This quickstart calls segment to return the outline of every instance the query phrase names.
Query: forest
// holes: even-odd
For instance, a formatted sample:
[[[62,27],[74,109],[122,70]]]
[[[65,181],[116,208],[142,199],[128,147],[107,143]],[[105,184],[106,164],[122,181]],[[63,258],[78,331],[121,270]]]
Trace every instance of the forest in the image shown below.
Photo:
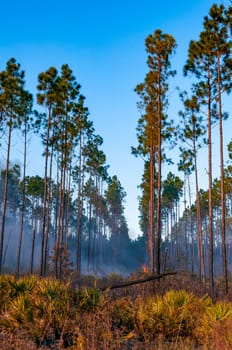
[[[131,156],[142,157],[144,164],[144,170],[141,178],[139,204],[139,224],[143,235],[131,240],[125,213],[126,192],[117,175],[110,176],[106,153],[102,151],[103,137],[97,134],[79,83],[67,63],[58,68],[52,67],[38,74],[36,97],[26,90],[25,72],[15,58],[10,58],[0,76],[0,145],[1,149],[0,190],[1,211],[0,226],[0,295],[1,303],[0,334],[14,334],[11,348],[8,336],[0,335],[0,341],[6,348],[21,349],[24,345],[15,345],[16,339],[23,339],[23,333],[17,338],[19,328],[32,342],[27,348],[80,349],[146,349],[140,344],[156,345],[158,349],[167,349],[174,338],[174,349],[211,349],[231,349],[232,341],[229,329],[232,323],[232,305],[224,301],[216,301],[219,294],[225,298],[231,297],[232,239],[232,140],[225,146],[223,137],[224,123],[230,123],[231,111],[224,109],[224,98],[230,98],[232,87],[232,7],[214,4],[203,20],[203,26],[198,39],[189,43],[187,60],[183,68],[183,75],[192,80],[189,90],[178,89],[178,98],[182,106],[175,121],[170,116],[168,99],[170,82],[176,73],[171,66],[171,60],[177,47],[175,38],[159,29],[146,37],[147,71],[143,81],[135,87],[140,117],[136,129],[137,145],[131,147]],[[34,157],[44,157],[43,177],[36,174],[28,176],[28,152],[33,138],[39,138],[44,153]],[[111,284],[151,276],[159,276],[161,280],[130,287],[117,295],[110,291]],[[218,128],[220,167],[220,178],[213,178],[212,128]],[[207,190],[199,187],[199,159],[202,149],[207,149]],[[23,163],[12,163],[11,149],[18,137],[22,140]],[[170,148],[179,153],[178,174],[165,170],[173,162],[169,155]],[[66,321],[73,320],[72,331],[68,331]],[[108,289],[110,299],[100,293]],[[170,272],[178,275],[161,278]],[[81,287],[78,291],[73,290],[73,285]],[[223,320],[218,329],[217,320]],[[196,288],[196,296],[190,293]],[[91,335],[91,326],[95,330]],[[200,323],[199,316],[205,323]]]

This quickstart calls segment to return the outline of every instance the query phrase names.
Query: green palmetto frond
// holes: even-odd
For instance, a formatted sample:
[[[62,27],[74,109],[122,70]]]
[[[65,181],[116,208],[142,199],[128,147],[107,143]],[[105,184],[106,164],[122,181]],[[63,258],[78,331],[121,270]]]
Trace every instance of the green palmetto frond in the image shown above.
[[[27,295],[21,294],[16,297],[9,303],[8,310],[4,312],[2,321],[2,325],[7,329],[16,329],[22,327],[22,326],[30,328],[30,325],[33,320],[33,309],[31,304],[30,299]]]
[[[230,318],[232,319],[232,305],[226,302],[222,301],[220,301],[210,307],[206,309],[205,315],[203,321],[203,323],[208,324],[209,326],[216,322],[224,321],[225,319]]]
[[[206,298],[204,301],[205,309],[203,313],[198,326],[196,329],[196,333],[199,338],[205,338],[210,337],[213,333],[215,328],[219,327],[229,320],[230,321],[232,322],[232,304],[224,301],[220,301],[214,304],[213,303],[210,299]]]
[[[11,295],[12,297],[16,297],[20,295],[20,294],[24,294],[28,293],[31,294],[36,285],[37,281],[37,278],[34,276],[33,275],[29,276],[23,277],[18,280],[12,280],[14,281],[9,280],[12,290],[11,291]]]

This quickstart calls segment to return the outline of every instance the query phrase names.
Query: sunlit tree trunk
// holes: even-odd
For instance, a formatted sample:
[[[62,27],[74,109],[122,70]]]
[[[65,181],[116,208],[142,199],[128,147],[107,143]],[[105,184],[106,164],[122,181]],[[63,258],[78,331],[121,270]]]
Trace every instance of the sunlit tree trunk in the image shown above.
[[[49,251],[49,235],[51,219],[51,209],[52,189],[52,175],[53,155],[53,150],[54,148],[52,144],[51,151],[50,161],[49,172],[48,193],[47,204],[47,217],[45,231],[45,245],[44,264],[44,276],[46,276],[48,271],[48,267]]]
[[[62,222],[62,218],[63,192],[63,176],[64,176],[63,172],[64,170],[62,166],[60,172],[61,172],[60,179],[59,188],[60,186],[59,197],[58,217],[57,220],[57,231],[55,247],[55,276],[60,279],[61,277],[60,272],[61,274],[61,258],[62,252],[61,248],[62,240],[62,228],[61,226]]]
[[[208,212],[209,220],[208,224],[209,240],[209,274],[210,288],[210,292],[211,296],[214,296],[214,247],[213,226],[213,215],[212,192],[212,147],[211,124],[211,84],[210,86],[211,76],[209,68],[208,70]]]
[[[196,197],[196,211],[197,227],[198,247],[198,275],[200,279],[202,278],[205,285],[205,261],[202,247],[203,247],[202,231],[201,212],[200,199],[199,195],[198,174],[197,155],[196,142],[194,138],[193,140],[193,144],[194,164],[195,181]]]
[[[188,185],[189,203],[189,212],[190,226],[191,244],[191,272],[194,273],[195,258],[194,249],[194,239],[193,226],[192,209],[192,201],[191,190],[190,181],[190,177],[189,174],[187,178],[188,180]]]
[[[150,190],[149,207],[149,233],[148,240],[149,254],[150,272],[154,274],[155,269],[154,258],[154,225],[155,227],[154,218],[155,213],[154,206],[154,176],[155,170],[154,172],[155,166],[155,151],[153,143],[153,141],[150,147]]]
[[[43,276],[45,275],[45,230],[46,226],[47,210],[47,203],[48,183],[48,169],[49,149],[50,132],[51,120],[51,107],[49,107],[48,114],[48,123],[46,139],[45,157],[44,174],[44,190],[43,199],[42,218],[42,222],[41,243],[41,252],[40,271],[40,275]]]
[[[82,194],[83,196],[82,189],[82,170],[83,172],[82,166],[83,168],[82,159],[82,154],[83,140],[82,131],[80,134],[79,153],[79,164],[78,169],[79,167],[78,174],[78,215],[77,234],[77,240],[76,253],[77,273],[79,277],[81,273],[81,254],[82,234]]]
[[[217,61],[217,72],[218,94],[218,101],[219,123],[220,145],[220,181],[221,203],[221,225],[222,247],[223,270],[223,276],[224,290],[225,294],[228,294],[228,281],[227,262],[226,239],[226,215],[225,196],[224,165],[223,142],[223,116],[222,112],[221,89],[221,70],[220,57],[218,54]]]
[[[162,66],[161,59],[162,58],[158,57],[158,62],[157,66],[158,70],[158,99],[157,104],[158,130],[157,135],[158,139],[157,146],[157,161],[158,165],[157,190],[157,213],[156,240],[156,272],[158,276],[160,274],[161,260],[161,219],[162,221],[161,214],[161,183],[162,175],[161,173],[162,169],[161,165],[162,161],[161,157],[162,149],[161,151],[162,144],[161,127],[162,119],[161,94],[161,72]]]
[[[17,258],[16,275],[19,276],[20,266],[21,249],[22,245],[23,233],[24,222],[25,208],[25,182],[26,172],[27,152],[27,122],[25,122],[24,137],[24,153],[23,170],[22,189],[22,198],[21,211],[20,230],[20,234],[19,241]]]

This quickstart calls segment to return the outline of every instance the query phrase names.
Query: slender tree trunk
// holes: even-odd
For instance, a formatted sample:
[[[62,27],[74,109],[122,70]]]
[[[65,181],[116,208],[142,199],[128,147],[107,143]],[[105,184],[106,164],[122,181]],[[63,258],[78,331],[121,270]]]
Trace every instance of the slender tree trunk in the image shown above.
[[[83,196],[82,187],[82,165],[83,167],[82,160],[82,146],[83,148],[82,141],[82,132],[80,135],[79,155],[79,164],[78,183],[78,218],[77,237],[76,257],[77,269],[77,273],[79,277],[81,273],[81,254],[82,234],[82,194]]]
[[[173,235],[173,207],[171,203],[170,208],[170,232],[171,248],[171,260],[174,265],[175,262],[175,249],[174,245],[175,241]]]
[[[58,233],[58,213],[60,204],[59,201],[59,194],[60,190],[59,179],[59,166],[57,161],[56,178],[57,178],[56,195],[55,194],[56,199],[55,211],[54,218],[54,242],[56,242]]]
[[[205,268],[205,263],[203,251],[202,247],[203,247],[202,231],[201,210],[200,199],[199,195],[198,174],[197,156],[196,143],[194,138],[193,144],[194,160],[195,178],[196,198],[196,209],[197,227],[198,247],[198,275],[200,279],[203,279],[203,283],[205,283],[205,272],[204,274]]]
[[[43,200],[42,219],[42,223],[41,242],[41,254],[40,271],[40,275],[43,276],[44,274],[44,269],[45,251],[44,246],[45,248],[45,231],[46,221],[47,201],[47,178],[48,168],[49,148],[50,129],[51,119],[51,107],[49,107],[48,114],[48,125],[46,139],[45,159],[44,181],[44,191]]]
[[[31,250],[30,267],[30,273],[33,274],[34,257],[35,240],[36,231],[37,225],[38,207],[38,202],[36,205],[36,209],[34,209],[34,203],[33,206],[33,211],[34,223],[32,223],[33,230],[32,233],[32,245]]]
[[[25,182],[26,172],[27,152],[27,122],[25,123],[24,138],[24,154],[23,171],[22,190],[22,201],[21,214],[20,229],[20,233],[18,249],[17,262],[16,272],[16,276],[19,276],[20,266],[21,249],[22,245],[23,233],[24,220],[25,210]]]
[[[62,199],[63,195],[62,193],[63,189],[63,167],[61,167],[60,184],[59,202],[58,213],[58,221],[57,234],[55,248],[55,274],[56,278],[60,278],[60,264],[61,252],[62,234],[62,230],[61,226],[62,222],[62,207],[63,203]]]
[[[99,232],[99,193],[98,180],[98,176],[99,175],[95,174],[95,185],[96,191],[95,204],[96,220],[96,224],[95,229],[96,227],[95,234],[95,271],[97,271],[98,266],[99,254],[98,250]],[[115,243],[113,249],[113,254],[112,259],[114,267],[116,263],[116,254],[117,248]],[[111,231],[114,233],[114,237],[116,237],[115,233],[116,231],[116,218],[114,215],[114,221],[113,219],[114,225],[113,224],[114,229]]]
[[[63,167],[63,187],[61,201],[61,244],[63,244],[64,240],[64,235],[65,219],[65,215],[66,197],[66,190],[67,172],[66,155],[66,154],[64,155],[63,164],[64,162]]]
[[[4,188],[3,199],[2,218],[1,232],[0,243],[0,274],[2,273],[3,263],[3,250],[4,244],[5,228],[6,214],[7,202],[8,182],[9,165],[10,161],[10,152],[11,144],[12,124],[12,116],[10,119],[8,130],[8,134],[7,151],[6,168],[5,173]]]
[[[68,229],[67,231],[68,223],[68,215],[67,215],[69,208],[68,209],[69,191],[69,182],[68,165],[69,159],[68,140],[68,116],[67,105],[68,101],[66,99],[65,106],[65,128],[64,132],[65,136],[64,145],[64,189],[63,202],[62,225],[62,240],[64,248],[64,254],[65,256],[65,251],[67,244],[66,245],[68,238]],[[71,158],[70,161],[71,163]],[[67,186],[66,184],[67,181]]]
[[[208,225],[209,239],[209,273],[210,293],[213,298],[214,296],[214,247],[213,226],[213,217],[212,194],[212,148],[211,125],[211,95],[210,78],[211,80],[210,70],[208,70],[208,211],[209,221]]]
[[[220,56],[218,56],[218,65],[217,63],[218,69],[217,75],[218,81],[218,100],[219,122],[220,144],[220,181],[221,203],[221,222],[222,248],[223,270],[223,278],[224,290],[225,294],[228,294],[228,283],[227,262],[226,239],[226,224],[225,220],[226,216],[225,199],[224,176],[224,165],[223,142],[223,117],[222,112],[221,89],[221,75]]]
[[[93,238],[92,231],[92,204],[91,189],[89,192],[89,204],[87,209],[88,215],[88,233],[87,250],[87,268],[88,272],[90,272],[92,260],[92,253],[93,255],[92,248],[92,236]],[[89,182],[91,187],[92,179],[92,173],[90,172]]]
[[[4,267],[5,262],[8,249],[11,236],[12,232],[10,230],[9,232],[6,243],[5,242],[4,249],[5,247],[3,254],[3,258],[2,263]]]
[[[88,272],[90,272],[90,268],[92,260],[92,221],[92,203],[90,198],[89,204],[88,227],[88,240],[87,257],[87,262]]]
[[[178,262],[179,254],[179,248],[178,231],[177,224],[178,220],[177,203],[174,203],[174,228],[175,240],[176,244],[175,245],[175,255],[176,263]]]
[[[156,274],[158,275],[160,274],[161,260],[161,181],[162,177],[161,170],[161,148],[162,144],[161,131],[162,116],[161,99],[161,76],[160,78],[161,70],[161,61],[157,64],[159,65],[158,70],[159,79],[158,84],[158,103],[157,107],[158,125],[158,140],[157,144],[158,148],[158,169],[157,190],[157,220],[156,233],[157,237],[156,242]]]
[[[184,237],[185,249],[187,256],[187,266],[188,264],[188,242],[187,233],[186,216],[186,208],[187,210],[186,206],[187,202],[186,197],[186,191],[187,193],[186,189],[187,185],[186,187],[186,179],[187,175],[185,173],[184,176],[184,211],[185,215],[184,226]]]
[[[64,244],[63,246],[64,240],[64,235],[65,217],[65,206],[66,188],[66,175],[67,169],[66,165],[65,163],[62,170],[63,175],[63,179],[62,183],[63,183],[61,194],[61,219],[60,232],[59,257],[59,274],[61,281],[62,279],[62,259]],[[65,160],[64,160],[64,163],[67,161]]]
[[[195,256],[194,255],[194,239],[193,230],[192,213],[192,203],[191,190],[190,181],[190,177],[188,174],[188,185],[189,203],[189,208],[190,225],[191,243],[191,272],[194,273]]]
[[[65,247],[68,252],[68,239],[69,229],[68,231],[69,225],[69,216],[70,202],[71,186],[71,166],[70,168],[68,178],[68,189],[67,193],[66,210],[66,216],[65,220],[66,224],[65,229]]]
[[[154,136],[152,134],[152,144],[150,148],[150,189],[149,210],[149,235],[148,240],[149,256],[150,268],[150,272],[154,274],[154,223],[154,173],[155,153],[153,143],[153,138]]]
[[[43,275],[46,276],[47,274],[48,268],[49,248],[49,234],[51,219],[51,210],[50,205],[51,207],[52,188],[52,175],[53,155],[53,146],[52,144],[50,160],[49,175],[48,191],[47,206],[47,215],[45,235],[45,245],[44,264],[44,268]]]

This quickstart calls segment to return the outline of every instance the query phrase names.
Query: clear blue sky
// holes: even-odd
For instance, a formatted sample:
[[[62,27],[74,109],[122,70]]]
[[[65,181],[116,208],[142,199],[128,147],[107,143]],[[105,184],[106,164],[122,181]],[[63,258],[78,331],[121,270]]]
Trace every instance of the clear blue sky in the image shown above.
[[[125,208],[131,236],[135,236],[139,233],[138,224],[138,186],[141,180],[143,169],[142,161],[133,157],[130,152],[132,146],[136,146],[136,127],[139,116],[136,105],[138,98],[134,92],[135,85],[143,81],[146,71],[146,55],[144,45],[145,37],[154,32],[157,28],[174,36],[178,45],[173,62],[173,68],[177,69],[178,74],[172,83],[172,88],[176,85],[181,85],[182,90],[186,81],[182,76],[182,68],[186,58],[189,41],[197,38],[202,28],[203,17],[208,14],[209,9],[213,3],[222,3],[222,1],[202,0],[158,0],[134,0],[88,1],[70,0],[62,1],[56,0],[24,1],[13,0],[1,2],[0,41],[0,70],[4,69],[6,61],[11,57],[15,57],[26,73],[27,88],[35,95],[38,74],[52,66],[59,68],[64,63],[69,64],[82,87],[81,91],[86,97],[86,104],[90,111],[90,118],[93,122],[96,132],[103,137],[104,141],[103,149],[107,157],[107,162],[110,166],[110,175],[117,174],[127,194]],[[29,163],[30,169],[30,174],[42,174],[43,163],[40,159],[41,151],[38,145],[38,141],[32,140]],[[170,115],[177,120],[178,100],[177,93],[173,92],[170,96]],[[14,157],[21,158],[20,143],[16,143]],[[228,5],[230,0],[225,0],[223,4]]]

